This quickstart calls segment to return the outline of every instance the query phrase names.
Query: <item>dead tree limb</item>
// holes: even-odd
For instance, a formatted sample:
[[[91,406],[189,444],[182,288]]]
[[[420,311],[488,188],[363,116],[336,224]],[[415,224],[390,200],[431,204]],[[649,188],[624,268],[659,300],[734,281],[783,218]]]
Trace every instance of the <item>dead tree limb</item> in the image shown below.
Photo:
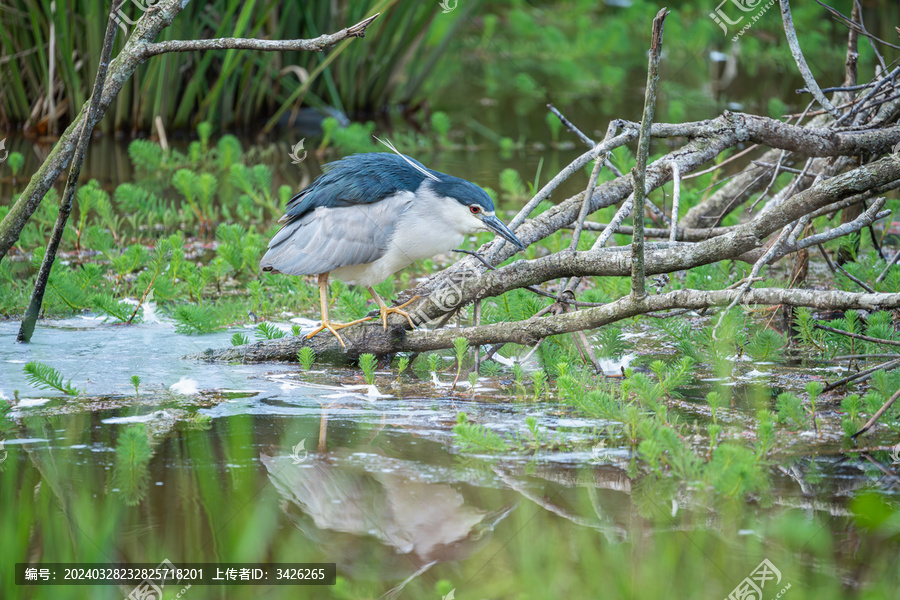
[[[17,342],[30,342],[40,312],[47,283],[71,209],[85,155],[93,130],[93,124],[97,122],[100,108],[100,101],[106,81],[118,24],[114,17],[122,3],[114,0],[111,5],[98,68],[89,104],[87,117],[80,131],[73,158],[56,221],[38,274],[30,301],[17,335]]]
[[[677,309],[699,310],[730,304],[741,290],[722,290],[708,291],[687,289],[635,299],[629,295],[604,306],[510,323],[499,323],[469,327],[410,331],[395,327],[385,332],[380,323],[365,323],[342,330],[346,352],[333,336],[316,336],[310,340],[303,336],[293,336],[220,350],[210,349],[186,358],[213,361],[262,362],[269,361],[296,361],[297,352],[304,346],[310,347],[325,360],[349,361],[366,352],[381,356],[399,352],[421,352],[453,347],[453,339],[464,336],[471,346],[505,343],[512,343],[531,346],[549,336],[596,328],[628,318],[652,312]],[[873,311],[900,308],[900,294],[862,294],[839,291],[831,291],[766,288],[750,290],[741,297],[740,304],[746,306],[767,305],[804,306],[824,310],[841,310],[860,309]]]
[[[661,56],[664,22],[668,11],[663,7],[653,20],[652,35],[647,80],[636,162],[632,175],[634,183],[634,195],[631,278],[632,296],[636,299],[643,298],[646,294],[644,259],[644,215],[646,195],[645,180],[650,141],[650,133],[653,122],[657,88],[659,81],[659,65]]]

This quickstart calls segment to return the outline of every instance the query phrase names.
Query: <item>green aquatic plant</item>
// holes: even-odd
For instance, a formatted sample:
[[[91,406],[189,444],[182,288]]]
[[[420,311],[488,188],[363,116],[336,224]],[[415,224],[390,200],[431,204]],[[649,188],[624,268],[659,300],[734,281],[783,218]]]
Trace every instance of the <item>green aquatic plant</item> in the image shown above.
[[[781,359],[785,342],[783,336],[776,332],[770,329],[760,329],[744,347],[745,352],[756,361],[761,362],[773,361]]]
[[[234,333],[230,339],[232,346],[240,346],[245,345],[250,343],[249,338],[245,334],[238,332],[239,333]]]
[[[375,384],[375,378],[374,371],[377,364],[377,359],[372,353],[362,353],[359,358],[359,365],[363,373],[366,383],[371,386]]]
[[[851,436],[855,433],[860,430],[864,423],[862,418],[860,418],[860,413],[862,406],[861,398],[859,394],[852,394],[841,400],[841,407],[846,413],[842,418],[842,428],[846,436]]]
[[[720,409],[726,405],[726,400],[723,395],[723,394],[717,391],[712,391],[707,394],[706,399],[711,411],[711,414],[714,424],[718,424],[718,413]]]
[[[509,451],[509,445],[505,439],[495,432],[480,424],[468,423],[468,414],[462,412],[458,414],[457,423],[452,430],[461,450],[465,452],[479,452],[500,453]]]
[[[622,334],[621,328],[613,326],[608,326],[601,329],[599,333],[599,355],[605,357],[619,357],[623,355],[628,348],[628,344]]]
[[[269,340],[280,339],[286,336],[286,332],[285,332],[273,324],[264,322],[263,323],[259,323],[255,329],[255,335],[258,340]]]
[[[477,371],[474,370],[469,373],[468,378],[469,388],[473,396],[474,396],[476,386],[477,386],[479,376]]]
[[[309,371],[316,360],[316,353],[312,348],[305,346],[298,351],[298,360],[304,370]]]
[[[531,373],[532,384],[533,388],[533,398],[536,402],[543,394],[547,385],[547,374],[542,370],[536,370]]]
[[[442,361],[440,355],[436,353],[432,353],[427,356],[427,364],[429,373],[437,373],[439,369],[440,364]]]
[[[446,112],[437,111],[432,114],[430,121],[432,130],[437,136],[439,145],[445,148],[451,148],[451,143],[449,138],[449,134],[451,126],[450,119]]]
[[[141,383],[141,378],[137,375],[132,375],[130,379],[131,383],[134,388],[136,396],[139,396],[139,387]]]
[[[138,504],[145,498],[149,485],[149,472],[148,467],[152,452],[144,424],[136,424],[127,427],[122,431],[116,444],[116,457],[113,474],[113,478],[115,486],[127,506],[134,506]]]
[[[801,399],[791,392],[783,392],[777,396],[776,405],[777,417],[779,422],[791,425],[795,428],[804,430],[807,424],[806,416],[807,412],[803,407]]]
[[[405,371],[409,366],[409,357],[404,355],[398,358],[398,380],[402,376]]]
[[[196,333],[201,334],[211,333],[221,330],[222,326],[215,312],[207,307],[199,306],[191,304],[183,304],[176,307],[172,316],[177,322],[175,325],[175,332],[188,335]]]
[[[65,381],[61,372],[47,364],[35,361],[29,361],[23,369],[26,378],[30,384],[41,389],[54,389],[70,396],[77,396],[83,392],[72,385],[71,380]]]
[[[25,161],[24,155],[18,152],[10,152],[7,158],[7,164],[11,171],[13,180],[15,180],[24,165]]]
[[[503,200],[509,202],[518,202],[526,198],[529,193],[521,177],[517,171],[510,168],[502,170],[499,176],[499,181]]]
[[[810,407],[810,412],[812,416],[815,431],[818,432],[818,420],[816,406],[817,401],[824,388],[824,384],[818,381],[811,381],[806,384],[805,388],[809,397]]]
[[[454,381],[454,387],[461,374],[464,359],[468,351],[469,347],[468,340],[464,337],[458,337],[453,340],[453,343],[456,361],[456,375]]]

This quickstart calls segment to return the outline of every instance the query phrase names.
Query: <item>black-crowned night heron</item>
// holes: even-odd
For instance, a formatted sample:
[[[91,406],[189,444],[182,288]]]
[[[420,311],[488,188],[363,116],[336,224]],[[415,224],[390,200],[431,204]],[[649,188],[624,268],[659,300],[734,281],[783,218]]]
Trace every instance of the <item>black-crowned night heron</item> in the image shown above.
[[[494,204],[486,192],[468,181],[428,169],[415,160],[399,154],[369,153],[350,156],[325,166],[324,173],[289,201],[287,212],[280,220],[285,225],[270,241],[260,265],[263,270],[292,275],[318,275],[322,323],[307,338],[327,328],[345,345],[337,331],[367,319],[360,319],[347,323],[333,323],[328,317],[327,284],[329,274],[349,283],[365,286],[377,304],[386,330],[388,314],[395,313],[405,316],[414,328],[410,315],[403,310],[409,303],[389,308],[372,287],[413,262],[449,251],[462,243],[466,235],[485,230],[495,232],[522,250],[526,248],[495,214]]]

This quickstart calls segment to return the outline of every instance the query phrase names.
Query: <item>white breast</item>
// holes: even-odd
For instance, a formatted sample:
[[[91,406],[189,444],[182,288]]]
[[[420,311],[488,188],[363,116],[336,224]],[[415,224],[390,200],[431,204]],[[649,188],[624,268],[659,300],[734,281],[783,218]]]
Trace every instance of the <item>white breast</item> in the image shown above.
[[[466,234],[472,232],[472,218],[467,208],[453,199],[440,198],[432,193],[427,181],[416,191],[416,199],[400,218],[389,240],[384,255],[372,263],[344,267],[332,271],[332,275],[348,283],[366,286],[373,286],[388,278],[392,274],[416,261],[450,251],[463,243]]]

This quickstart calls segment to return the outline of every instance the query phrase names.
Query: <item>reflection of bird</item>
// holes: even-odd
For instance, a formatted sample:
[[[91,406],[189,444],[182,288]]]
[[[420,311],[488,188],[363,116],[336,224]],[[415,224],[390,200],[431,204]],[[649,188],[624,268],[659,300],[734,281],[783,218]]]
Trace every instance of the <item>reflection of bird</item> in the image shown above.
[[[368,153],[348,157],[326,166],[324,174],[292,199],[283,218],[284,226],[271,240],[260,264],[263,270],[293,275],[318,275],[322,322],[308,337],[328,328],[344,344],[337,330],[364,320],[343,324],[330,322],[327,306],[327,284],[329,273],[346,282],[365,286],[378,306],[386,330],[388,314],[401,314],[413,325],[408,313],[402,310],[408,303],[395,308],[389,308],[371,287],[415,261],[449,251],[464,241],[465,235],[484,230],[495,232],[523,250],[523,245],[495,214],[493,202],[484,190],[468,181],[428,169],[407,156],[384,153]]]
[[[491,511],[474,506],[453,486],[446,482],[435,481],[435,471],[418,462],[389,458],[379,449],[362,446],[323,454],[312,454],[303,467],[291,468],[288,457],[259,456],[282,500],[280,508],[309,541],[321,545],[323,554],[335,558],[341,572],[351,572],[362,578],[393,579],[419,575],[439,563],[464,559],[488,543],[496,526],[512,511],[515,504]]]

